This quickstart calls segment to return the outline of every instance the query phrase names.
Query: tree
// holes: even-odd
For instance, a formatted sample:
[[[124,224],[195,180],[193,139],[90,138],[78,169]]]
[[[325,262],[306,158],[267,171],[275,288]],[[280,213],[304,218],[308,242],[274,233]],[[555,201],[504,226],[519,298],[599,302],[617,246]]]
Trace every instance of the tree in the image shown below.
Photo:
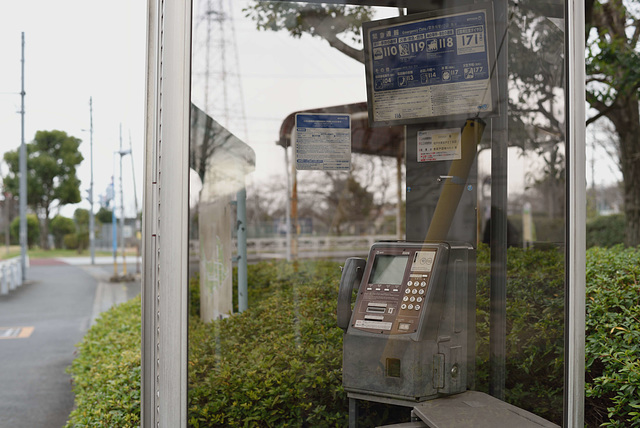
[[[111,224],[112,222],[112,215],[113,217],[112,211],[102,206],[96,214],[96,221],[97,219],[100,223],[107,224]]]
[[[88,247],[89,241],[89,210],[79,208],[74,211],[74,219],[76,230],[77,239],[78,245],[78,252],[80,253]]]
[[[360,28],[362,22],[372,20],[374,11],[371,7],[359,6],[308,4],[303,5],[286,2],[263,2],[257,1],[245,9],[246,14],[255,21],[258,29],[275,31],[284,30],[288,31],[291,36],[298,38],[305,34],[324,39],[334,48],[359,62],[364,63],[364,57],[362,49],[353,46],[343,41],[347,39],[356,44],[360,42]]]
[[[54,238],[54,244],[56,248],[63,248],[64,239],[65,235],[67,235],[76,232],[76,225],[72,219],[61,215],[56,215],[50,222],[50,231]]]
[[[354,155],[352,159],[352,170],[347,173],[343,171],[299,171],[297,175],[297,210],[298,218],[313,218],[313,228],[315,233],[328,233],[337,235],[352,234],[373,233],[371,220],[381,215],[381,208],[386,204],[385,191],[388,186],[384,176],[376,173],[380,168],[380,163],[386,160],[375,156],[365,155]]]
[[[332,219],[330,230],[335,232],[337,236],[341,236],[345,232],[344,227],[350,225],[354,226],[359,222],[365,222],[369,220],[369,216],[373,207],[373,195],[360,185],[360,184],[351,174],[345,177],[343,176],[331,176],[332,186],[332,190],[327,196],[326,201],[328,205],[327,216]]]
[[[51,131],[38,131],[33,142],[27,144],[27,204],[42,220],[41,247],[48,250],[49,218],[52,208],[58,208],[64,205],[77,203],[81,201],[80,182],[76,174],[76,168],[84,158],[78,150],[81,140],[68,135],[62,131],[55,130]],[[19,149],[5,153],[4,158],[9,167],[9,173],[4,179],[5,189],[14,194],[19,194]]]
[[[640,93],[640,55],[638,51],[638,44],[640,36],[640,9],[637,1],[625,0],[609,0],[605,1],[587,0],[586,4],[587,8],[587,101],[597,113],[587,120],[587,125],[606,117],[614,126],[618,142],[617,150],[624,184],[624,209],[626,221],[625,243],[630,246],[640,245],[640,165],[638,158],[640,151]]]
[[[26,218],[27,222],[27,246],[31,249],[36,243],[40,237],[40,227],[38,219],[35,214],[27,214]],[[15,217],[10,226],[11,234],[13,242],[19,242],[20,217]]]
[[[510,7],[508,38],[508,84],[509,88],[508,129],[509,147],[518,147],[524,156],[535,152],[538,167],[527,175],[531,191],[527,191],[526,201],[533,202],[537,211],[546,211],[549,218],[562,219],[565,207],[566,169],[565,154],[564,91],[564,52],[565,44],[564,33],[548,15],[544,5],[534,0],[524,0]]]

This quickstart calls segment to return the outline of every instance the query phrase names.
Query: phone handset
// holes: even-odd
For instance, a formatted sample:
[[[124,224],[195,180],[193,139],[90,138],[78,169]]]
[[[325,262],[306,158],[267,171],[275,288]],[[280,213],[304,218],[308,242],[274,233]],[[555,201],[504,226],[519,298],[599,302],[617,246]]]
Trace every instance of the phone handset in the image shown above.
[[[355,286],[359,287],[362,279],[366,263],[365,259],[353,257],[347,259],[343,268],[339,287],[337,307],[337,325],[345,331],[348,329],[352,313],[351,305],[352,293]]]

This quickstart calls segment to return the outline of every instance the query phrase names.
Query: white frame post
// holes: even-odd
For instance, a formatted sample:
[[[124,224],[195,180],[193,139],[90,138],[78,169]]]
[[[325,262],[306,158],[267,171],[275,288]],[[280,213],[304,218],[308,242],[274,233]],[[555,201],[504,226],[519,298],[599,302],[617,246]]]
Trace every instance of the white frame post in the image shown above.
[[[564,427],[584,427],[585,367],[586,283],[586,200],[585,109],[586,96],[585,91],[585,19],[584,0],[566,0],[565,35],[567,58],[567,106],[566,117],[568,122],[567,129],[568,161],[567,212],[566,241],[568,246],[567,283],[565,337],[565,392]]]
[[[188,164],[191,62],[191,0],[148,0],[147,73],[147,90],[145,144],[144,222],[142,296],[142,395],[141,426],[145,428],[155,427],[186,427],[187,397],[187,326],[188,184]]]

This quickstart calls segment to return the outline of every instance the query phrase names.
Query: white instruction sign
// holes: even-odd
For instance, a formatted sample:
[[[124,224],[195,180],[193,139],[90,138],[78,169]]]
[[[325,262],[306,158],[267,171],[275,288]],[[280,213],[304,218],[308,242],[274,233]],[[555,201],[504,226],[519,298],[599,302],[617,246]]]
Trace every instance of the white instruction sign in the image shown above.
[[[417,158],[418,162],[442,161],[447,160],[454,160],[461,159],[461,128],[453,128],[449,129],[419,131],[417,134]]]
[[[326,114],[320,113],[306,114],[300,113],[296,115],[295,132],[296,170],[342,170],[349,171],[351,167],[350,163],[351,157],[351,119],[349,114]]]

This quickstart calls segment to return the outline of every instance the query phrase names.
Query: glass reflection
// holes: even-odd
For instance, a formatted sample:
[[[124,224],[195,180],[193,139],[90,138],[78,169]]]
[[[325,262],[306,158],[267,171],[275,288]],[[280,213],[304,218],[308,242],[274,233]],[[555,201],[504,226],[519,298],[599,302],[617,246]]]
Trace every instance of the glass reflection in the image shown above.
[[[466,118],[443,118],[435,121],[370,128],[361,23],[421,11],[385,7],[354,7],[260,1],[194,1],[191,158],[190,267],[189,423],[193,426],[234,426],[254,423],[258,426],[347,426],[351,392],[343,388],[343,331],[335,324],[342,265],[348,257],[368,258],[371,245],[382,240],[423,242],[444,184],[453,161],[445,158],[428,163],[419,163],[417,138],[442,129],[463,129]],[[463,323],[471,349],[460,360],[468,380],[465,388],[487,393],[557,424],[562,422],[564,351],[565,122],[563,4],[544,9],[528,1],[509,5],[504,15],[496,6],[495,31],[497,80],[502,103],[496,114],[483,118],[484,132],[473,143],[472,164],[450,231],[437,238],[467,242],[472,255],[465,264],[475,304]],[[296,170],[295,113],[350,114],[352,151],[350,172]],[[384,388],[409,376],[402,356],[379,360],[388,385],[378,385],[384,399],[364,399],[365,390],[358,397],[359,423],[365,426],[408,421],[410,405],[385,393]],[[445,281],[433,307],[453,297]],[[381,302],[374,301],[369,316],[361,325],[380,317]],[[437,377],[438,360],[429,356],[428,378]],[[495,323],[503,323],[502,347],[496,345]],[[459,367],[442,354],[448,377]],[[456,322],[454,314],[443,314],[432,323]],[[502,280],[505,288],[502,302],[495,298],[495,290]],[[445,338],[434,337],[436,355]],[[352,347],[344,357],[347,362],[359,351]],[[496,320],[496,307],[501,307],[506,318]],[[435,387],[430,399],[448,391]],[[446,2],[444,9],[462,5]]]

